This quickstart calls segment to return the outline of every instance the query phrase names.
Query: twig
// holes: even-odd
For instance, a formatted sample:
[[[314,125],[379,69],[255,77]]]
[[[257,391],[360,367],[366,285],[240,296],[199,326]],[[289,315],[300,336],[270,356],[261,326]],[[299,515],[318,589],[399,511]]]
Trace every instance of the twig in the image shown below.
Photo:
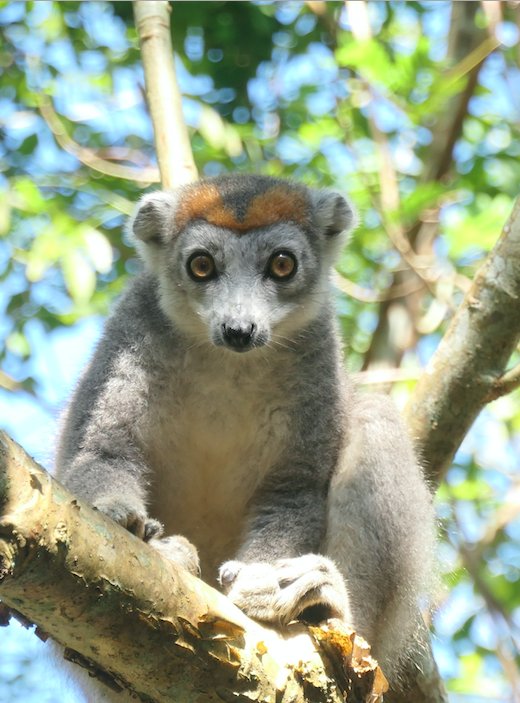
[[[481,5],[487,20],[488,30],[491,37],[495,37],[495,34],[497,26],[503,19],[503,12],[502,3],[498,3],[493,0],[481,0]]]
[[[400,208],[400,196],[398,180],[387,135],[378,126],[374,114],[375,97],[373,86],[362,77],[362,82],[369,96],[368,109],[368,125],[374,141],[378,146],[380,162],[379,171],[379,188],[381,196],[381,201],[376,208],[379,213],[386,232],[393,245],[409,268],[423,281],[424,285],[435,298],[436,295],[434,282],[436,277],[431,272],[433,266],[434,258],[429,255],[425,270],[410,241],[405,234],[403,226],[395,217]],[[368,15],[367,3],[353,0],[344,0],[353,36],[359,41],[366,41],[372,39],[372,32]],[[397,298],[402,296],[392,294],[381,301]],[[396,280],[396,289],[409,282],[401,282]]]
[[[13,392],[25,390],[22,383],[16,380],[0,369],[0,387],[8,391]]]
[[[508,490],[503,500],[494,513],[487,521],[485,531],[479,541],[474,547],[475,560],[480,561],[483,557],[483,552],[496,538],[499,533],[503,531],[505,527],[515,520],[520,516],[520,477],[516,476],[512,480],[512,484]]]
[[[501,603],[497,599],[480,574],[476,557],[464,542],[459,542],[458,547],[463,563],[475,585],[477,590],[483,598],[492,621],[495,625],[496,639],[496,653],[506,676],[512,687],[515,703],[520,702],[520,676],[514,660],[513,651],[517,652],[518,644],[513,635],[513,626],[510,614],[506,611]],[[508,628],[510,643],[506,642],[503,633],[504,625]]]
[[[169,189],[197,179],[198,175],[194,161],[187,129],[182,112],[182,101],[174,68],[170,28],[170,10],[169,3],[162,0],[134,0],[133,4],[136,26],[139,37],[145,75],[146,93],[154,129],[156,150],[163,188]]]
[[[448,172],[452,162],[453,147],[459,135],[467,110],[468,102],[476,87],[478,74],[483,61],[490,52],[496,48],[496,43],[487,40],[480,42],[482,33],[476,31],[473,19],[478,3],[452,3],[452,19],[449,41],[449,61],[456,65],[445,74],[445,79],[454,82],[470,72],[463,93],[452,98],[443,114],[439,117],[434,128],[433,144],[436,149],[425,168],[421,180],[439,179]],[[382,201],[381,205],[374,205],[380,214],[388,235],[403,260],[415,274],[423,280],[433,296],[439,298],[436,283],[438,276],[433,269],[435,258],[423,256],[422,252],[431,252],[433,240],[438,230],[429,222],[424,225],[420,217],[407,233],[390,220],[382,203],[396,201],[394,180],[391,173],[382,180],[382,173],[386,170],[384,156],[387,152],[381,145],[386,136],[377,134],[377,125],[375,131],[371,125],[373,138],[380,144],[380,153],[383,159],[380,174]],[[364,368],[370,367],[375,361],[397,365],[402,355],[401,347],[391,342],[392,331],[389,316],[390,306],[387,301],[382,301],[378,326],[374,332],[370,346],[365,358]],[[346,1],[348,11],[350,6],[352,28],[361,40],[370,38],[371,34],[365,2]],[[416,296],[407,301],[405,312],[412,322],[419,312],[419,300]],[[394,285],[399,285],[410,275],[405,273],[395,275]],[[424,270],[421,261],[430,262]],[[373,101],[373,91],[368,93]]]
[[[363,78],[362,83],[370,96],[368,107],[369,111],[368,122],[374,140],[378,146],[380,159],[379,182],[381,197],[381,205],[379,209],[382,216],[386,221],[386,229],[397,242],[396,246],[400,252],[406,255],[409,251],[409,244],[403,242],[403,233],[399,224],[387,220],[386,212],[398,212],[400,205],[400,198],[396,170],[394,166],[388,140],[386,134],[380,130],[375,119],[373,110],[375,98],[371,84]],[[344,0],[353,36],[359,41],[365,41],[372,38],[372,33],[369,21],[366,3],[352,0]]]
[[[520,387],[520,363],[506,372],[495,381],[488,394],[487,402],[494,400],[515,390]]]
[[[461,92],[450,99],[434,125],[432,131],[432,150],[422,177],[422,182],[441,180],[448,172],[452,163],[454,146],[460,134],[464,120],[467,114],[469,102],[475,91],[479,73],[485,59],[500,45],[496,40],[485,36],[484,32],[475,28],[474,17],[478,7],[477,2],[465,3],[452,2],[450,29],[448,48],[448,62],[453,64],[442,76],[443,85],[453,84],[467,76],[465,87]],[[416,235],[421,223],[417,223],[412,240]]]
[[[352,373],[351,376],[357,384],[366,385],[373,385],[371,384],[384,385],[407,381],[416,381],[420,376],[423,371],[421,368],[410,369],[402,368],[374,368],[367,371]]]
[[[96,196],[102,203],[107,204],[114,210],[124,215],[129,216],[133,213],[135,207],[135,203],[113,191],[105,189],[98,188],[96,183]],[[36,185],[39,189],[46,188],[55,189],[63,187],[63,176],[53,176],[49,174],[34,181]],[[67,188],[81,192],[84,188],[84,179],[75,175],[69,175],[66,182]],[[11,203],[13,207],[23,210],[25,206],[25,202],[21,199],[18,199],[14,193],[11,199]]]
[[[360,286],[337,272],[333,279],[336,286],[344,293],[350,297],[366,303],[376,303],[403,297],[424,288],[424,282],[421,280],[417,281],[413,280],[406,281],[399,285],[391,287],[384,291],[379,291]]]
[[[41,95],[38,98],[38,108],[43,118],[54,135],[59,145],[66,151],[74,156],[88,167],[110,176],[142,183],[153,183],[159,181],[158,169],[152,167],[146,168],[134,168],[113,163],[100,157],[91,149],[80,145],[69,136],[63,123],[53,108],[51,100],[47,96]]]
[[[337,36],[337,23],[333,16],[327,12],[327,3],[322,0],[305,0],[305,4],[307,7],[316,17],[329,36],[330,44],[334,48],[337,44],[336,40]]]
[[[381,218],[384,230],[396,250],[399,254],[407,269],[412,271],[423,283],[424,286],[428,288],[433,295],[435,295],[432,285],[439,276],[430,272],[433,267],[433,256],[421,256],[416,254],[409,241],[400,227],[391,223],[382,205],[382,201],[378,200],[364,172],[361,168],[357,174],[363,182],[370,197],[373,206]],[[348,144],[355,158],[359,162],[359,157],[354,144]],[[382,177],[380,174],[380,182],[382,182]]]

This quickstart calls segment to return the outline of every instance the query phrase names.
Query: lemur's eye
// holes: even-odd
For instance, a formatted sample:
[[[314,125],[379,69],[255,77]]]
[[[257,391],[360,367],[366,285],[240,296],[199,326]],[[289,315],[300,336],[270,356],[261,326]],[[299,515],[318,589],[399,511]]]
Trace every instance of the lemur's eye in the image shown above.
[[[267,269],[267,274],[272,278],[279,280],[286,280],[290,278],[295,274],[297,267],[297,263],[293,253],[286,251],[277,251],[270,258]]]
[[[211,255],[203,251],[199,251],[193,253],[189,258],[187,264],[187,271],[191,278],[196,281],[203,281],[213,278],[216,273],[216,269],[214,260]]]

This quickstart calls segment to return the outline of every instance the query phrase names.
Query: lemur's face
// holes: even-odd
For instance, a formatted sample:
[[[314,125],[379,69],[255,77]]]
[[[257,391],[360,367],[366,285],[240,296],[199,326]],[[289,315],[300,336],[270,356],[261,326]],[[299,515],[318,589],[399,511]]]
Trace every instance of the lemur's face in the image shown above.
[[[240,235],[225,229],[201,221],[190,224],[182,234],[174,249],[172,259],[162,277],[167,276],[174,286],[165,285],[170,292],[163,296],[163,305],[171,305],[171,315],[181,327],[208,339],[216,346],[223,346],[237,352],[243,352],[267,345],[286,346],[291,337],[314,312],[323,284],[320,264],[306,237],[294,223],[285,223],[252,230]]]
[[[176,193],[155,193],[143,200],[131,224],[149,266],[159,279],[162,308],[173,322],[197,343],[210,343],[237,352],[244,352],[268,346],[274,348],[287,346],[311,319],[315,317],[328,297],[328,275],[333,258],[342,241],[338,235],[352,225],[353,215],[345,199],[335,193],[314,191],[290,182],[258,176],[224,176],[190,185]]]

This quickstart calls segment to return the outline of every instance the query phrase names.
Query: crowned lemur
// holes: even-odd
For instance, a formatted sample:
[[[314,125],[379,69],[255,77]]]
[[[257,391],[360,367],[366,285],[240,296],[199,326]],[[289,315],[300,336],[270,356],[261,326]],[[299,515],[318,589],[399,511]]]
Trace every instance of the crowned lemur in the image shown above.
[[[338,193],[310,189],[297,183],[257,175],[227,175],[192,183],[173,192],[154,192],[142,198],[129,225],[146,270],[131,283],[108,322],[99,345],[78,386],[67,412],[57,456],[58,476],[72,491],[194,573],[211,582],[217,577],[231,600],[255,619],[282,625],[296,618],[319,621],[331,616],[341,618],[367,639],[390,680],[397,680],[401,663],[410,648],[418,622],[416,600],[430,572],[434,525],[431,499],[402,422],[387,397],[357,391],[345,373],[330,284],[331,268],[355,219],[349,203]],[[107,692],[97,700],[113,700]]]

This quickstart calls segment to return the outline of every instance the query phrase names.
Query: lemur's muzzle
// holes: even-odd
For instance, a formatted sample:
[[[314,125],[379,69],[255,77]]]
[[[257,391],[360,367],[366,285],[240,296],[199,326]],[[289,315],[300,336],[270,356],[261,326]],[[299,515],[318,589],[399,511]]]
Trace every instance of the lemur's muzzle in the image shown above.
[[[235,351],[242,352],[246,351],[254,347],[257,327],[254,323],[246,323],[237,321],[233,321],[228,323],[222,323],[222,334],[223,340],[226,346]]]

